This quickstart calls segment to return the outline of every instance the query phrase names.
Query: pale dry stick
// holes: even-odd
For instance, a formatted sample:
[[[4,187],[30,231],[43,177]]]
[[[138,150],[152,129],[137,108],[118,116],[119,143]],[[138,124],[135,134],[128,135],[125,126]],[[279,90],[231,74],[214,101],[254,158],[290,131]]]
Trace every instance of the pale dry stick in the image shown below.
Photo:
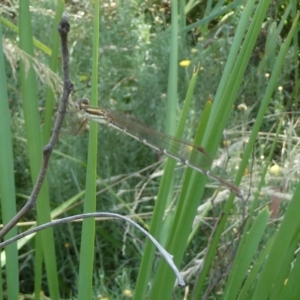
[[[50,140],[48,144],[44,147],[43,152],[43,159],[42,164],[39,175],[36,182],[31,194],[27,202],[22,208],[14,217],[14,218],[7,223],[0,232],[0,238],[3,238],[17,223],[28,211],[32,209],[35,204],[41,188],[45,178],[50,158],[55,145],[59,135],[60,130],[62,126],[65,113],[67,108],[69,96],[73,89],[73,85],[70,79],[69,70],[69,54],[67,40],[68,34],[70,30],[70,26],[68,22],[68,17],[67,13],[63,13],[62,18],[59,24],[58,29],[60,35],[61,41],[64,80],[63,81],[63,91],[60,104],[58,111],[57,116]]]
[[[243,192],[234,184],[221,178],[202,168],[203,165],[210,159],[203,148],[175,138],[166,134],[160,133],[145,126],[142,122],[127,115],[116,113],[104,108],[89,106],[89,99],[82,99],[75,105],[74,109],[77,110],[83,120],[83,127],[89,119],[111,127],[131,137],[148,146],[156,151],[165,155],[193,169],[218,182],[227,188],[239,198],[244,199]]]
[[[157,248],[171,268],[177,277],[178,283],[181,286],[185,286],[185,283],[180,273],[173,260],[173,256],[166,251],[154,237],[138,224],[130,219],[124,216],[118,214],[105,212],[95,212],[93,213],[88,213],[67,217],[61,219],[57,219],[47,223],[38,226],[21,233],[9,239],[4,242],[0,243],[0,248],[2,248],[24,237],[37,232],[46,228],[48,228],[56,225],[83,219],[90,218],[107,217],[111,219],[116,219],[116,218],[124,220],[134,226],[150,239],[151,241]]]

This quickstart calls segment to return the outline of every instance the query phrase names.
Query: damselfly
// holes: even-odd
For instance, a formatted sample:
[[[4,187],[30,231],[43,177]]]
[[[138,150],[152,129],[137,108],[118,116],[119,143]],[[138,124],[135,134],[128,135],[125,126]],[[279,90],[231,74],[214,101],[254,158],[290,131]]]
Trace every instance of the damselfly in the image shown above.
[[[163,154],[215,180],[227,188],[238,197],[243,199],[243,193],[236,185],[217,176],[204,168],[208,165],[209,158],[204,148],[189,143],[169,135],[158,132],[146,126],[145,124],[129,115],[123,114],[99,107],[90,106],[88,99],[83,99],[74,104],[75,110],[79,113],[83,122],[81,126],[85,126],[86,122],[90,120],[109,126],[120,131],[146,145],[158,152]]]

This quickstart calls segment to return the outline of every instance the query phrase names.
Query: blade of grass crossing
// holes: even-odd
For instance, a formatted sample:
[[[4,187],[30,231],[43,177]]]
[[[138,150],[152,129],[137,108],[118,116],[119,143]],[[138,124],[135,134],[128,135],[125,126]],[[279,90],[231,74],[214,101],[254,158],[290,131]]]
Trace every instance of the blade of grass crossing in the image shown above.
[[[296,25],[298,20],[299,14],[294,22],[294,23],[285,42],[282,45],[279,53],[275,62],[267,88],[262,100],[260,108],[257,115],[256,120],[252,128],[251,134],[248,142],[245,147],[243,156],[238,173],[240,176],[244,171],[248,163],[253,148],[264,117],[270,103],[272,95],[277,86],[284,59],[289,49],[289,46],[293,35],[295,34],[296,30],[295,23]]]
[[[178,98],[178,89],[177,85],[178,71],[178,21],[179,23],[178,16],[178,4],[177,0],[173,0],[171,3],[171,37],[169,65],[168,83],[167,98],[166,117],[165,132],[168,134],[173,134],[176,123],[176,114],[178,103],[177,96]]]
[[[269,82],[267,90],[263,100],[263,104],[260,109],[258,116],[257,121],[262,119],[267,108],[273,92],[276,86],[278,77],[279,76],[283,61],[288,49],[290,41],[291,41],[291,37],[295,31],[295,26],[294,28],[292,27],[291,31],[286,41],[282,46],[279,54],[276,60],[276,63],[273,69],[271,78]],[[255,125],[252,132],[249,143],[250,143],[252,137],[254,141],[255,137],[253,138],[253,132],[257,133],[259,129],[259,127]],[[278,259],[275,264],[278,264],[280,260],[279,256]],[[266,288],[265,290],[265,294],[269,293],[268,292]],[[297,19],[296,19],[293,26],[297,23]],[[274,280],[276,278],[271,278],[270,281]],[[261,292],[256,291],[256,295]],[[270,275],[273,275],[272,271]],[[264,270],[263,272],[268,272]]]
[[[185,9],[185,0],[179,0],[179,15],[180,27],[180,31],[182,31],[182,29],[186,26]]]
[[[165,132],[172,135],[175,127],[177,104],[178,106],[177,95],[178,61],[178,12],[178,4],[177,0],[171,2],[171,34],[170,49],[169,66],[168,83],[167,100]],[[148,281],[144,278],[149,278],[150,272],[150,267],[152,262],[154,250],[153,246],[147,240],[147,245],[138,277],[137,289],[134,296],[134,299],[144,299]],[[172,180],[169,180],[170,187],[160,188],[160,193],[166,196],[162,202],[157,202],[156,206],[159,205],[157,209],[155,207],[156,213],[153,217],[156,219],[160,219],[161,219],[161,213],[164,209],[167,199],[171,199],[172,195],[169,192],[167,196],[166,190],[171,191]],[[168,160],[165,172],[173,178],[171,170],[174,169],[175,163]],[[156,231],[153,226],[157,227],[151,222],[152,231]],[[168,183],[162,181],[161,185]],[[162,222],[159,220],[159,224]]]
[[[171,21],[171,30],[170,51],[169,64],[168,83],[167,98],[166,115],[165,132],[169,134],[173,135],[176,124],[176,116],[178,104],[178,88],[177,84],[178,72],[178,29],[179,25],[178,6],[178,0],[171,1],[171,14],[172,12]],[[173,198],[173,190],[170,185],[168,196],[166,198],[167,202],[166,205],[170,204]],[[175,164],[169,163],[168,166],[174,169]],[[167,224],[169,218],[167,218],[164,223]],[[173,185],[173,175],[172,178],[171,185]],[[160,237],[163,237],[163,233],[162,231]],[[160,228],[163,230],[164,227]]]
[[[206,178],[190,169],[187,169],[186,172],[179,199],[176,209],[176,213],[174,223],[172,230],[172,236],[176,237],[175,239],[171,238],[174,243],[175,244],[184,246],[175,249],[173,254],[177,260],[183,255],[183,251],[187,246],[190,240],[191,236],[190,235],[188,241],[185,237],[189,235],[190,229],[195,216],[198,205],[205,186]],[[212,100],[208,99],[204,108],[198,127],[196,137],[194,141],[194,145],[200,145],[204,135],[206,127],[209,117],[212,105]],[[191,186],[190,185],[193,181],[194,176],[198,177],[199,181],[197,185]],[[203,177],[203,180],[199,179],[201,177]]]
[[[252,12],[254,1],[248,1],[241,18],[237,31],[240,36],[236,40],[235,38],[229,56],[229,61],[225,68],[217,94],[218,99],[217,106],[217,110],[213,110],[216,122],[212,123],[205,137],[216,134],[217,136],[222,134],[223,127],[220,127],[220,123],[224,122],[223,118],[228,119],[229,107],[231,107],[236,96],[237,88],[241,83],[246,66],[246,64],[249,60],[250,56],[263,21],[268,7],[269,1],[261,1],[253,17],[250,27],[248,25],[250,13]],[[224,209],[225,213],[222,217],[219,223],[208,250],[202,271],[195,288],[195,298],[200,298],[206,278],[215,255],[216,250],[227,219],[228,214],[233,204],[234,197],[232,195],[227,202]],[[207,142],[204,146],[215,151],[216,141],[208,139]],[[240,180],[246,167],[246,164],[239,167],[236,184]],[[247,28],[249,29],[242,46],[243,36]],[[241,50],[237,57],[237,49],[241,49]],[[248,149],[248,158],[249,159],[251,153]]]
[[[254,256],[256,252],[268,222],[270,214],[265,208],[259,214],[254,221],[249,231],[244,231],[241,242],[233,263],[222,299],[236,299],[239,292],[242,284],[247,274],[248,269],[251,267],[251,263]]]
[[[184,28],[183,32],[187,32],[191,31],[195,28],[205,25],[205,26],[211,21],[215,19],[217,19],[221,16],[227,14],[232,11],[234,11],[237,7],[241,5],[242,1],[240,0],[236,0],[226,5],[216,6],[213,11],[211,11],[209,15],[198,21],[192,24],[187,26]],[[195,5],[197,4],[194,0],[193,5],[191,2],[193,1],[189,1],[186,6],[185,9],[185,13],[188,14],[194,7],[194,3]]]
[[[164,169],[164,173],[161,182],[160,187],[157,198],[156,205],[155,205],[150,227],[150,232],[152,235],[160,240],[161,238],[161,229],[163,225],[162,222],[163,217],[167,203],[167,199],[170,189],[172,185],[172,181],[174,173],[174,169],[176,162],[171,159],[167,159],[166,165]],[[147,240],[144,253],[142,259],[141,265],[138,276],[134,299],[144,299],[148,285],[150,274],[152,267],[153,259],[155,250],[151,242]],[[193,74],[188,90],[184,104],[184,105],[176,133],[175,135],[178,139],[182,136],[186,120],[195,86],[198,73],[197,69]]]
[[[33,42],[36,47],[48,55],[51,56],[51,49],[44,44],[37,40],[33,37]],[[3,17],[0,17],[1,22],[6,25],[6,26],[12,30],[17,33],[19,33],[19,28],[8,20]]]
[[[174,256],[174,262],[179,266],[183,257],[187,244],[188,238],[191,228],[203,190],[206,180],[205,176],[187,168],[184,182],[177,207],[173,226],[169,235],[166,249]],[[160,261],[149,299],[166,299],[170,297],[174,283],[175,278],[170,269],[163,261]],[[195,144],[199,145],[199,140],[203,137],[206,126],[205,122],[207,121],[211,106],[211,101],[208,101],[203,113],[204,117],[201,119],[195,141]]]
[[[197,78],[198,70],[196,70],[193,74],[191,79],[185,100],[183,108],[178,125],[176,131],[175,136],[180,139],[182,137],[186,123],[186,122],[190,109],[191,102],[195,87]],[[162,224],[155,227],[160,227],[159,233],[161,235],[158,237],[160,242],[164,245],[166,244],[174,219],[175,214],[171,211],[167,216],[166,215]],[[165,201],[162,199],[167,199],[171,187],[174,170],[176,163],[172,163],[165,167],[165,171],[172,173],[172,176],[165,176],[169,178],[168,182],[171,184],[168,186],[164,186],[162,180],[161,184],[161,188],[165,191],[161,196],[159,192],[157,201]],[[168,202],[165,207],[163,211],[161,211],[161,218],[163,217],[165,208],[172,203]],[[166,169],[170,166],[170,171]]]
[[[250,269],[246,280],[243,285],[237,298],[237,300],[239,300],[246,299],[246,295],[253,294],[255,286],[258,276],[259,272],[261,269],[266,260],[266,258],[269,254],[273,245],[274,241],[276,237],[275,233],[267,242],[262,250],[259,254],[258,258],[255,260],[255,264],[252,265]],[[247,299],[252,299],[254,298],[249,297],[249,295]]]
[[[268,296],[268,300],[277,300],[279,295],[281,294],[287,281],[289,280],[289,274],[292,268],[291,267],[294,263],[295,253],[297,253],[298,252],[297,247],[298,249],[300,235],[299,234],[300,232],[298,228],[297,237],[293,238],[288,248],[286,254],[280,259],[282,260],[277,263],[280,265],[280,269],[276,278],[272,286],[272,288],[269,298]],[[293,299],[293,297],[289,297],[285,299]]]
[[[254,31],[253,24],[257,23],[261,24],[260,20],[258,20],[258,14],[254,15],[251,25],[249,29],[249,18],[250,20],[256,0],[248,1],[240,19],[230,51],[215,98],[214,99],[214,103],[211,115],[211,120],[208,124],[208,128],[204,140],[204,147],[213,157],[216,151],[231,110],[236,96],[233,92],[240,86],[245,69],[241,69],[242,61],[245,65],[250,57],[251,50],[254,46],[256,38],[259,32],[259,30]],[[261,9],[261,16],[265,13],[268,6],[266,4],[265,9]],[[248,58],[246,59],[244,55],[248,48]],[[241,50],[241,45],[244,45],[244,49]],[[252,42],[252,47],[247,43]],[[248,29],[248,34],[244,37]],[[240,78],[235,76],[240,75]],[[219,120],[216,122],[213,120]]]
[[[265,175],[267,171],[269,164],[267,163],[262,173],[261,180],[258,186],[258,191],[256,192],[256,196],[254,201],[249,212],[249,217],[244,227],[243,232],[240,243],[240,246],[236,255],[229,279],[224,293],[224,299],[233,299],[237,298],[237,289],[242,290],[238,283],[243,279],[246,273],[246,270],[243,270],[242,266],[245,265],[246,258],[249,251],[257,243],[251,241],[250,246],[243,246],[248,239],[249,242],[250,232],[248,235],[248,230],[253,230],[254,223],[250,229],[250,226],[254,210],[257,206],[259,192],[264,181]],[[274,151],[277,144],[277,139],[278,135],[281,131],[282,125],[282,121],[281,119],[277,128],[276,135],[273,141],[270,151],[269,155],[266,161],[270,161]],[[259,228],[263,231],[267,227],[259,224]],[[248,249],[247,253],[243,253],[242,250],[244,248]],[[238,272],[233,270],[238,269]],[[257,237],[257,235],[254,236]]]
[[[172,229],[175,231],[179,230],[182,228],[188,227],[188,220],[194,220],[194,215],[199,204],[199,200],[203,192],[207,178],[201,174],[196,174],[192,169],[187,169],[178,204],[176,211],[177,217],[174,223],[175,227]],[[210,114],[212,107],[212,99],[208,99],[206,103],[202,114],[201,119],[198,125],[196,136],[194,142],[195,145],[200,145],[204,137],[207,124]],[[181,236],[182,232],[174,234],[176,236]],[[192,209],[193,206],[192,203],[195,203],[195,210]],[[193,182],[197,182],[197,184],[193,185]],[[190,230],[188,228],[187,232]],[[200,179],[203,178],[203,180]],[[196,187],[196,189],[193,188]]]
[[[20,69],[21,90],[27,140],[27,144],[32,182],[35,182],[39,172],[42,160],[42,141],[40,129],[40,121],[38,109],[37,88],[34,68],[30,67],[28,73],[23,62],[21,62]],[[44,255],[46,270],[50,293],[52,299],[59,299],[57,269],[56,265],[54,241],[52,228],[48,228],[40,233]],[[19,12],[20,44],[20,48],[33,57],[33,50],[31,20],[29,9],[29,0],[23,0],[19,2]],[[37,219],[40,224],[50,221],[50,209],[47,182],[45,181],[43,185],[37,201]],[[35,294],[40,295],[40,286],[35,285]],[[40,267],[40,272],[35,277],[37,284],[40,280],[36,279],[41,276],[41,265]]]
[[[275,64],[276,54],[276,46],[278,42],[278,36],[280,36],[280,34],[289,16],[291,8],[292,8],[292,3],[289,3],[285,9],[285,10],[282,16],[281,16],[279,25],[274,29],[272,30],[274,23],[270,26],[269,25],[270,29],[268,31],[268,35],[266,41],[265,52],[263,57],[259,64],[258,68],[258,72],[261,72],[267,68],[268,68],[267,64],[269,65],[273,65]],[[272,62],[269,61],[272,59]]]
[[[276,298],[280,300],[291,299],[297,299],[297,298],[300,294],[299,276],[300,272],[300,257],[298,254],[296,258],[293,262],[293,267],[286,281],[285,281],[281,295]]]
[[[267,258],[266,262],[262,271],[260,275],[253,295],[253,299],[267,299],[270,294],[272,287],[276,282],[279,274],[282,268],[282,262],[287,254],[296,234],[298,235],[300,226],[300,220],[298,216],[300,209],[300,185],[299,183],[291,201],[280,226],[277,234],[272,248]],[[289,264],[292,262],[288,262]]]
[[[293,97],[290,97],[290,100],[287,104],[287,106],[290,106],[291,105],[290,101],[294,99],[298,99],[299,95],[300,86],[299,73],[299,68],[294,68],[294,86]],[[297,66],[299,59],[299,38],[298,34],[294,34],[293,39],[293,43],[294,45],[298,45],[298,47],[294,47],[293,52],[294,62],[294,66]],[[297,1],[295,1],[294,3],[293,1],[292,12],[292,18],[295,19],[297,15],[299,9],[297,6]]]
[[[16,213],[16,203],[14,173],[13,155],[12,138],[10,124],[10,115],[8,103],[7,90],[5,74],[6,74],[5,69],[2,42],[2,27],[0,23],[0,100],[0,148],[0,187],[1,209],[3,223],[6,224]],[[17,244],[14,243],[5,247],[6,263],[6,272],[2,274],[6,274],[7,296],[10,299],[18,299],[19,283],[19,278],[18,255]],[[5,240],[16,235],[17,233],[17,228],[15,227],[5,236]],[[1,294],[2,299],[2,291]]]
[[[85,219],[83,222],[82,229],[80,255],[79,282],[78,283],[78,299],[92,299],[92,286],[94,258],[94,247],[95,225],[95,219]],[[88,159],[86,181],[86,192],[84,204],[84,213],[96,211],[96,182],[97,150],[98,126],[95,122],[91,122],[89,134],[88,153]],[[98,60],[99,38],[99,0],[94,1],[94,22],[93,43],[92,78],[91,105],[97,105],[98,99]]]
[[[268,84],[266,92],[263,98],[262,103],[257,116],[256,121],[252,129],[251,133],[250,138],[246,146],[241,164],[238,173],[242,173],[245,169],[253,148],[256,141],[257,135],[259,131],[270,102],[272,98],[272,94],[276,87],[277,87],[277,83],[285,56],[288,50],[291,39],[292,32],[293,28],[292,28],[288,38],[282,46],[279,54],[277,57],[276,62],[273,69],[271,73],[272,74]],[[257,201],[253,201],[252,210],[255,209]],[[275,145],[276,139],[275,137],[272,147],[271,152]],[[277,129],[277,134],[281,127],[281,122]],[[295,33],[295,27],[293,31]]]
[[[245,243],[250,239],[251,233],[247,231],[253,231],[253,226],[257,223],[257,219],[250,229],[250,224],[254,210],[257,207],[258,195],[264,180],[269,164],[267,163],[262,173],[261,180],[259,184],[257,193],[250,210],[249,215],[250,215],[243,230],[243,234],[241,238],[240,246],[236,255],[232,269],[226,287],[224,294],[223,299],[236,299],[238,291],[243,290],[245,286],[240,287],[241,280],[244,280],[245,275],[247,270],[244,268],[243,270],[243,265],[249,269],[252,267],[244,264],[247,262],[247,254],[251,254],[253,247],[257,245],[258,240],[252,241],[252,239],[248,247]],[[267,161],[270,161],[277,143],[277,138],[280,131],[281,133],[282,123],[281,119],[277,128],[276,135],[273,141]],[[259,224],[259,230],[262,233],[254,234],[254,239],[259,238],[265,229],[267,224]],[[243,252],[244,247],[246,249],[246,253]]]

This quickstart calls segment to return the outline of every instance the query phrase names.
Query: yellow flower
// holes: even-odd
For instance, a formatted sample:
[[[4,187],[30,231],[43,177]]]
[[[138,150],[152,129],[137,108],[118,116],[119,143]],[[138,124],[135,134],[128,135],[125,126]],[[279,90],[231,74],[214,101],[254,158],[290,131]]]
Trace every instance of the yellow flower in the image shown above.
[[[223,144],[226,148],[227,147],[231,145],[231,141],[229,140],[223,140]]]
[[[246,111],[248,109],[246,104],[242,103],[238,105],[237,108],[239,111]]]
[[[84,74],[79,77],[80,82],[84,82],[87,81],[88,77],[88,76]]]
[[[281,168],[276,164],[275,163],[272,167],[271,166],[269,171],[271,175],[275,175],[275,176],[279,175],[279,174],[281,170]]]
[[[189,60],[183,60],[178,64],[182,67],[188,67],[191,63],[191,61]]]
[[[123,295],[126,297],[130,298],[134,295],[132,295],[132,291],[129,289],[124,289],[123,291]]]

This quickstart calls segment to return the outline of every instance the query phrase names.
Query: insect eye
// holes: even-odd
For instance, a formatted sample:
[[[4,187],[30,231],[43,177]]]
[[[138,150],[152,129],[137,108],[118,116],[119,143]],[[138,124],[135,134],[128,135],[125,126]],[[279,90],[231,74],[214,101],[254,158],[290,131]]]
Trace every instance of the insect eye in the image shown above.
[[[89,99],[85,98],[81,99],[83,100],[80,100],[80,101],[81,106],[85,107],[83,106],[88,106],[90,103]]]

